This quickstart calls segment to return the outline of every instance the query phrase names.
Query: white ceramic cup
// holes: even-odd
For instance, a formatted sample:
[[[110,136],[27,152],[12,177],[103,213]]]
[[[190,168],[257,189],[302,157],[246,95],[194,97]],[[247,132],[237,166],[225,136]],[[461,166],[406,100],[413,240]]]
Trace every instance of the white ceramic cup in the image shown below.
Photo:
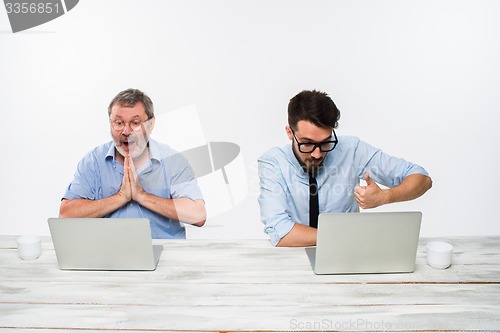
[[[33,235],[24,235],[26,236],[21,236],[17,238],[18,253],[20,258],[24,260],[31,260],[35,259],[39,257],[41,253],[41,237]]]
[[[438,269],[445,269],[451,265],[451,261],[453,249],[453,247],[451,244],[441,241],[431,241],[426,244],[426,249],[427,253],[426,256],[427,264],[432,267]]]

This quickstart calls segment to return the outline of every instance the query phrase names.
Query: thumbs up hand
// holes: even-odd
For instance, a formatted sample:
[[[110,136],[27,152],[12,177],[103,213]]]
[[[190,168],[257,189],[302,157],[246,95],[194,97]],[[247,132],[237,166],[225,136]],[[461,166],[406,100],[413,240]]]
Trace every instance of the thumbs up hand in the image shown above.
[[[368,173],[367,171],[364,177],[367,185],[365,186],[356,186],[354,189],[354,196],[360,207],[364,209],[377,207],[385,203],[385,191],[380,188],[370,177],[369,171]]]

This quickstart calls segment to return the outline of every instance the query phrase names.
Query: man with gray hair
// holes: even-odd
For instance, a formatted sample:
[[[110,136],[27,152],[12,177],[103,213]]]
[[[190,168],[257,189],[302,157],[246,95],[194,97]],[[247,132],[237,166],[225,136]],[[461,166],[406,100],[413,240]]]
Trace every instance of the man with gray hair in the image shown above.
[[[205,205],[193,171],[185,158],[167,145],[159,143],[150,138],[155,122],[153,103],[145,93],[136,89],[128,89],[119,93],[109,104],[108,111],[112,141],[97,147],[85,155],[79,163],[73,180],[68,187],[63,197],[60,208],[60,217],[94,217],[133,218],[142,217],[150,219],[152,238],[185,238],[185,229],[181,222],[203,227],[206,219]]]

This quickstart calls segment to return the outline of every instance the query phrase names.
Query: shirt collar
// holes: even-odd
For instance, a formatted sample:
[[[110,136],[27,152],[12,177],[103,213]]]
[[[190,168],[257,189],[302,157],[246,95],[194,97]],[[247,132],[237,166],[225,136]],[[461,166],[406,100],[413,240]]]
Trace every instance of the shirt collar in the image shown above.
[[[293,151],[292,145],[288,143],[283,149],[284,152],[287,159],[296,171],[298,175],[305,178],[309,178],[308,174],[304,170],[298,160]]]
[[[113,141],[112,140],[109,144],[109,146],[108,151],[106,155],[106,159],[111,158],[114,160],[116,159],[115,152],[116,152],[115,147],[115,145]]]
[[[158,142],[150,138],[148,142],[149,144],[149,148],[150,158],[151,162],[156,161],[156,162],[160,162],[161,160],[161,155],[159,147]]]

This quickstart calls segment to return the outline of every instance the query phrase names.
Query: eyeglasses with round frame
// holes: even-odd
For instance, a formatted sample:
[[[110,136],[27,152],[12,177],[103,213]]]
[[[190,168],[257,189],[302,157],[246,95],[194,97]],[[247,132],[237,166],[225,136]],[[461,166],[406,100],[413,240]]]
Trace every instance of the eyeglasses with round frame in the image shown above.
[[[142,124],[150,120],[151,118],[146,119],[148,120],[142,121],[138,120],[134,120],[129,122],[125,122],[121,120],[110,120],[110,123],[113,129],[117,131],[122,131],[125,127],[128,124],[130,128],[134,131],[137,131],[141,129]]]
[[[310,142],[300,143],[296,137],[294,131],[290,128],[293,136],[296,142],[297,142],[298,148],[301,153],[310,153],[314,152],[317,148],[319,148],[321,152],[328,152],[333,150],[336,146],[338,144],[338,140],[335,132],[332,128],[332,135],[334,139],[335,140],[319,142],[319,143],[314,142]]]

